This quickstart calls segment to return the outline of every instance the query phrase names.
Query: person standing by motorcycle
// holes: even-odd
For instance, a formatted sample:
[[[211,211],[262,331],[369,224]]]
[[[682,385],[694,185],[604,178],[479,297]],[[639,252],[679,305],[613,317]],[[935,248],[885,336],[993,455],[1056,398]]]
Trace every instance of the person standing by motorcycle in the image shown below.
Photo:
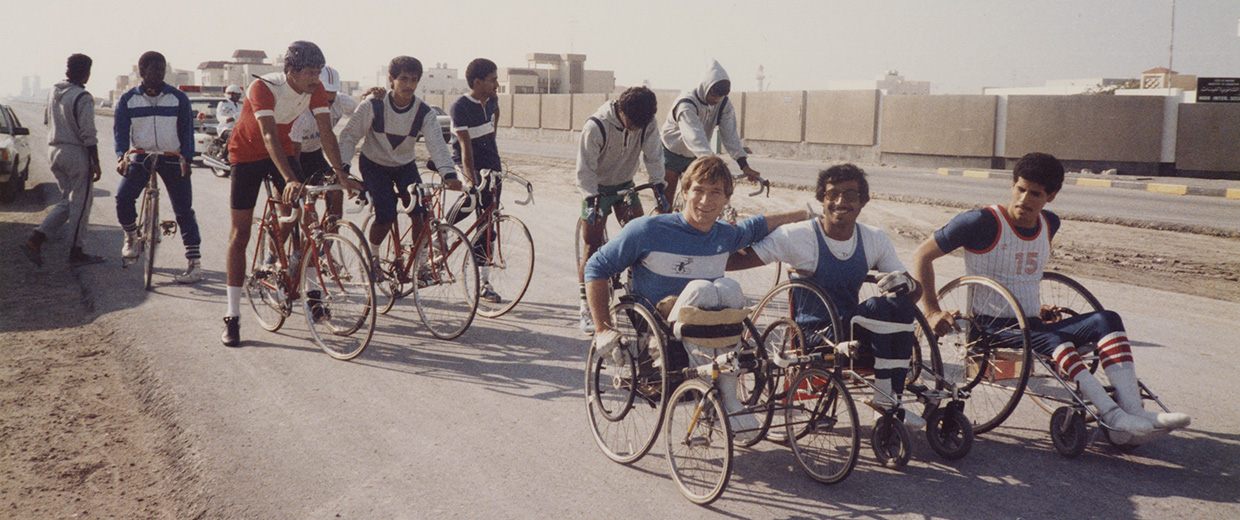
[[[230,132],[234,126],[241,113],[242,107],[242,99],[244,92],[240,86],[234,85],[229,85],[225,91],[226,95],[228,99],[219,103],[216,108],[217,128],[217,135],[226,145],[227,139],[226,132]]]

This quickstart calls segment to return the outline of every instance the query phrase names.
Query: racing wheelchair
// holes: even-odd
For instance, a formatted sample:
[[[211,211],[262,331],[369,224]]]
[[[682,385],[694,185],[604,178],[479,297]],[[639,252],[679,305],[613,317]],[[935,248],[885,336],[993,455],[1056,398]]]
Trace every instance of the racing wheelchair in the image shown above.
[[[964,276],[947,283],[938,293],[941,308],[953,314],[956,330],[939,338],[944,377],[961,390],[967,401],[975,433],[984,433],[997,427],[1009,417],[1024,394],[1051,415],[1049,430],[1052,442],[1057,452],[1069,458],[1079,455],[1099,433],[1120,450],[1127,451],[1137,447],[1131,440],[1114,434],[1114,428],[1103,420],[1102,415],[1080,392],[1074,383],[1063,376],[1049,357],[1037,354],[1031,349],[1030,332],[1037,322],[1050,323],[1103,309],[1097,298],[1078,282],[1062,274],[1046,271],[1039,285],[1039,309],[1033,312],[1023,310],[1012,294],[998,282],[982,276]],[[1090,372],[1101,377],[1097,345],[1076,345]],[[1170,411],[1146,385],[1138,381],[1142,401],[1153,401],[1164,411]],[[1087,428],[1088,423],[1096,423],[1097,428],[1091,436]],[[1103,386],[1114,398],[1114,387],[1108,384]]]
[[[729,480],[734,443],[752,447],[771,428],[772,417],[778,413],[783,419],[782,429],[801,468],[815,480],[829,484],[843,481],[855,466],[859,442],[856,408],[846,385],[834,374],[817,367],[823,354],[797,354],[793,346],[805,343],[798,326],[790,320],[776,320],[759,333],[749,318],[750,309],[726,309],[715,311],[682,308],[675,328],[665,320],[663,312],[627,294],[612,308],[613,322],[622,339],[612,353],[600,353],[593,343],[586,360],[586,406],[593,436],[604,454],[618,463],[632,463],[647,454],[663,430],[671,476],[684,496],[696,504],[708,504],[721,496]],[[757,385],[741,391],[718,384],[721,374],[743,374]],[[733,431],[731,417],[749,414],[765,416],[760,426]],[[735,392],[744,407],[730,414],[724,405],[725,392]],[[790,382],[778,393],[769,382],[777,379]],[[682,342],[692,341],[695,354],[688,354]],[[696,317],[688,320],[684,311],[695,311]]]
[[[937,341],[921,312],[915,312],[912,329],[916,340],[909,369],[906,376],[904,398],[898,399],[877,387],[873,378],[874,357],[868,346],[856,341],[865,320],[856,316],[844,325],[837,309],[823,289],[807,279],[791,279],[775,286],[756,306],[753,320],[759,329],[783,320],[793,321],[801,330],[801,343],[788,343],[799,354],[818,352],[823,354],[819,359],[820,367],[846,383],[853,395],[871,395],[862,402],[880,412],[870,435],[871,446],[879,463],[892,469],[906,465],[911,455],[911,435],[904,423],[902,414],[914,412],[907,404],[919,403],[923,406],[927,441],[934,452],[948,460],[960,459],[970,451],[973,441],[973,425],[964,415],[965,404],[960,386],[945,376]],[[858,298],[862,301],[881,294],[876,285],[877,275],[870,272]],[[768,392],[791,384],[777,379],[769,382]],[[772,441],[783,442],[787,439],[776,430],[767,435]],[[878,405],[879,401],[900,404],[899,408]]]

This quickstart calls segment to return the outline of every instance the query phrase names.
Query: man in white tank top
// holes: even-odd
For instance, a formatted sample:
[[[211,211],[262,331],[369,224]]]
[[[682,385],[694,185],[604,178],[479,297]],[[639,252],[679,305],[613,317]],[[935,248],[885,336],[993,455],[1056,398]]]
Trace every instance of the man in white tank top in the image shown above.
[[[997,205],[960,214],[920,245],[914,255],[910,273],[924,287],[935,288],[933,261],[963,246],[967,274],[985,276],[998,282],[1010,291],[1028,316],[1031,346],[1038,354],[1050,356],[1063,374],[1077,383],[1082,394],[1096,405],[1104,420],[1120,431],[1111,437],[1119,443],[1139,442],[1156,430],[1162,432],[1187,426],[1192,420],[1186,414],[1146,412],[1143,407],[1130,346],[1120,317],[1112,311],[1093,312],[1053,323],[1042,323],[1038,316],[1040,308],[1038,289],[1051,250],[1050,243],[1060,224],[1060,218],[1042,208],[1054,199],[1063,183],[1064,171],[1062,164],[1052,156],[1042,153],[1030,153],[1021,158],[1014,167],[1011,200],[1004,206]],[[929,325],[939,334],[945,334],[954,329],[953,309],[941,309],[934,290],[924,290],[921,301]],[[1087,368],[1075,349],[1089,345],[1097,345],[1102,365],[1116,390],[1116,403]],[[997,317],[1014,317],[996,309],[992,314]],[[984,307],[974,312],[987,313]]]

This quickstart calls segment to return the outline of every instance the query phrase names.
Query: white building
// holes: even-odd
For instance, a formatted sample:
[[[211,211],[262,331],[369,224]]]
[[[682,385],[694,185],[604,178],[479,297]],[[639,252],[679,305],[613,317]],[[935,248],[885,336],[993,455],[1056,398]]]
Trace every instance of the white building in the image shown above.
[[[849,81],[828,81],[827,90],[880,90],[885,95],[920,94],[930,94],[930,82],[924,81],[908,81],[895,70],[890,70],[884,75],[878,76],[873,80]]]

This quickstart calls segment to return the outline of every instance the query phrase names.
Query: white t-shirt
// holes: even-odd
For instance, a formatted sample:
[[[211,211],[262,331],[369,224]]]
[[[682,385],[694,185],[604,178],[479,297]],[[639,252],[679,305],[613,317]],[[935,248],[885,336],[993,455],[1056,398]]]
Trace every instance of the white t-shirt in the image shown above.
[[[780,261],[795,269],[812,272],[817,269],[819,255],[817,234],[819,225],[817,219],[779,226],[762,240],[752,246],[760,259],[765,263]],[[855,251],[858,235],[863,244],[868,268],[882,272],[901,271],[906,270],[898,258],[893,244],[884,231],[878,228],[858,223],[858,233],[854,233],[851,239],[844,241],[838,241],[822,235],[830,251],[837,259],[848,260]]]
[[[315,117],[309,110],[301,114],[293,123],[290,132],[290,139],[294,142],[300,143],[302,153],[317,151],[321,149],[320,135]],[[335,100],[330,106],[330,118],[333,128],[344,117],[353,113],[359,102],[349,96],[337,94]]]

